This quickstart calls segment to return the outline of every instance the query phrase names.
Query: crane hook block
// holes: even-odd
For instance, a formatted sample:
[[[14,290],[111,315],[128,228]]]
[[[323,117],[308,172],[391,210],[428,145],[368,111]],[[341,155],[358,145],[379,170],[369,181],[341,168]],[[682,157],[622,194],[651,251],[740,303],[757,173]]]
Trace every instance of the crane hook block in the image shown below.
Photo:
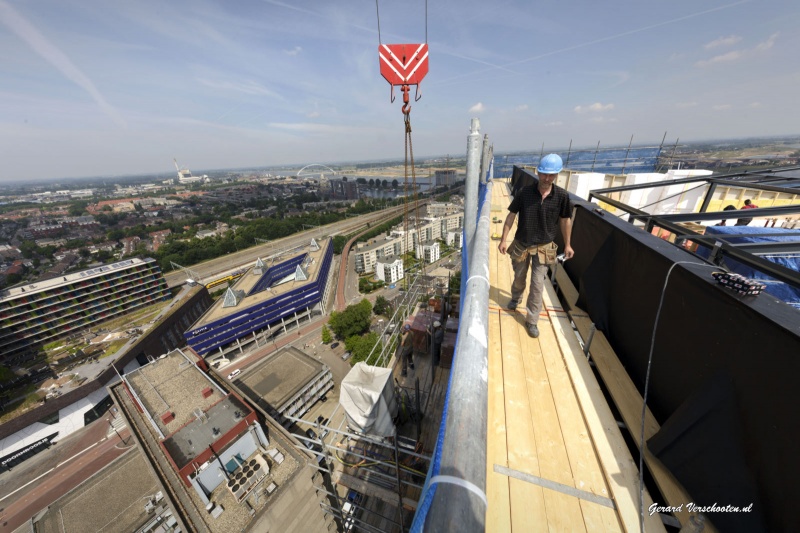
[[[422,44],[379,44],[379,61],[381,74],[392,86],[419,85],[428,72],[428,46],[426,42]]]

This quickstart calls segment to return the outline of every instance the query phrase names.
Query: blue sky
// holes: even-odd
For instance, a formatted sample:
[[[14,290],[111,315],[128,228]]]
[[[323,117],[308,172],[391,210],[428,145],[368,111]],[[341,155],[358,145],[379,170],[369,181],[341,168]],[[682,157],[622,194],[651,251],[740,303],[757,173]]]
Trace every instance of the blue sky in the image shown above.
[[[191,1],[0,0],[0,181],[170,172],[173,158],[193,170],[403,157],[403,126],[399,100],[389,103],[389,85],[378,72],[376,7],[371,0]],[[573,146],[626,145],[633,134],[635,143],[659,143],[666,130],[667,142],[800,133],[800,31],[800,4],[794,0],[738,1],[675,0],[671,2],[631,1],[429,0],[427,28],[431,67],[411,114],[415,155],[464,155],[470,118],[479,117],[497,152]],[[426,41],[425,0],[379,1],[382,43],[415,43]]]

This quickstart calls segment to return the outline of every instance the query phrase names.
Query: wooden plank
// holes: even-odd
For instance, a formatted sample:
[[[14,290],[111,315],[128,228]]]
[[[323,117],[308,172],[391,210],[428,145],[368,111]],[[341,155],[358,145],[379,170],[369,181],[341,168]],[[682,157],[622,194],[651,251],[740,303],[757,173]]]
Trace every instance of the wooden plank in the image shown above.
[[[596,454],[567,369],[563,355],[557,341],[554,326],[548,322],[547,327],[540,327],[540,342],[543,362],[552,390],[552,398],[564,441],[565,450],[569,461],[575,488],[606,498],[612,497],[605,481],[602,468]],[[622,532],[622,526],[615,510],[586,500],[580,500],[587,531]],[[545,294],[545,307],[553,323],[566,315],[561,308],[553,305]]]
[[[624,422],[629,429],[629,433],[637,447],[640,447],[642,419],[642,397],[629,375],[602,332],[596,330],[590,348],[591,357]],[[644,459],[648,469],[665,500],[663,504],[675,507],[681,506],[682,512],[674,513],[682,525],[687,525],[692,515],[683,504],[693,501],[688,493],[666,467],[645,447]],[[584,339],[588,338],[591,322],[587,314],[576,305],[578,293],[568,276],[560,270],[557,274],[557,282],[570,308],[570,314],[580,334]],[[645,442],[659,430],[660,426],[648,408],[645,412]],[[706,520],[706,527],[712,530],[713,526]]]
[[[528,405],[523,363],[521,358],[520,327],[516,315],[502,309],[499,313],[501,330],[506,422],[508,467],[523,472],[539,476],[539,470],[534,429],[531,423],[530,405]],[[514,478],[509,478],[510,495],[511,529],[521,532],[548,531],[548,524],[542,487]],[[510,292],[511,266],[507,255],[498,260],[498,288],[500,292]]]
[[[630,533],[639,532],[638,477],[638,469],[629,451],[614,417],[574,334],[569,320],[565,316],[551,312],[553,329],[568,371],[597,455],[604,472],[606,481],[616,506],[617,514],[624,530]],[[659,518],[645,513],[645,529],[649,532],[666,531]],[[559,306],[553,287],[546,283],[545,288],[545,304],[553,309]],[[649,493],[645,490],[645,506],[649,507],[652,502]]]
[[[494,472],[494,464],[508,466],[506,423],[503,376],[502,339],[500,332],[500,311],[490,311],[489,316],[488,388],[487,425],[487,472],[486,493],[489,504],[486,513],[486,531],[511,532],[511,512],[509,479],[505,476]],[[490,301],[496,301],[499,291],[497,283],[497,256],[500,255],[495,246],[490,252]]]
[[[574,488],[575,484],[565,446],[547,373],[542,356],[539,339],[530,338],[524,330],[524,321],[520,320],[521,341],[523,357],[524,371],[535,439],[540,472],[538,476]],[[579,499],[574,496],[556,490],[544,489],[544,499],[550,528],[557,531],[587,531]],[[549,321],[541,318],[538,322],[540,329],[549,328]]]

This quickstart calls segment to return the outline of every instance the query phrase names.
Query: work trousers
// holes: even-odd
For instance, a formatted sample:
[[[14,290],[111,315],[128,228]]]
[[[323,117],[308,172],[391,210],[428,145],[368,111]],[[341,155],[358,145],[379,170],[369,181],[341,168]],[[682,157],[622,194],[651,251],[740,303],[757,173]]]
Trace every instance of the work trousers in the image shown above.
[[[526,254],[526,258],[519,261],[515,261],[512,255],[512,264],[514,272],[514,280],[511,289],[511,299],[516,302],[519,303],[526,286],[529,265],[531,266],[530,285],[530,291],[525,305],[527,314],[526,319],[526,324],[537,324],[542,305],[542,297],[544,286],[544,280],[547,273],[547,266],[539,263],[539,254],[534,253],[532,254]]]
[[[405,348],[405,346],[402,350],[402,373],[404,376],[407,372],[407,368],[410,364],[412,367],[414,363],[413,360],[413,349]]]

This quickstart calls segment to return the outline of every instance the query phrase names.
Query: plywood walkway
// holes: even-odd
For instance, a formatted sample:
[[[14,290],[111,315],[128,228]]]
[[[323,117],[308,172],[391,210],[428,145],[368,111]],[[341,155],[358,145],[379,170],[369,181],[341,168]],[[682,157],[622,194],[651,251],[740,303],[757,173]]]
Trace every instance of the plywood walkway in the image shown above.
[[[499,532],[570,531],[639,531],[639,496],[636,467],[574,334],[569,321],[548,284],[542,313],[539,320],[540,337],[531,339],[524,329],[524,311],[510,312],[506,310],[513,274],[509,256],[498,253],[496,240],[490,243],[489,352],[487,463],[487,498],[486,531]],[[492,199],[493,213],[501,222],[492,224],[492,231],[500,234],[510,198],[504,181],[496,180]],[[645,531],[665,531],[658,517],[645,516]],[[651,502],[645,493],[645,507]]]

